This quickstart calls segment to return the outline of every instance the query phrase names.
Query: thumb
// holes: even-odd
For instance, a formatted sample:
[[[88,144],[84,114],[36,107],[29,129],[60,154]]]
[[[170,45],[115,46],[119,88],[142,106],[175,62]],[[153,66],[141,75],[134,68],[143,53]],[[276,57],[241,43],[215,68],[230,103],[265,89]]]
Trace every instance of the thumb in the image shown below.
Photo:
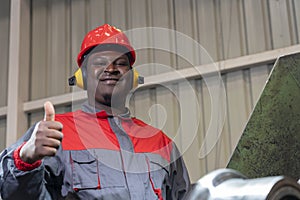
[[[53,104],[49,101],[48,101],[44,103],[44,113],[45,111],[44,117],[44,121],[54,121],[55,119],[55,110]]]

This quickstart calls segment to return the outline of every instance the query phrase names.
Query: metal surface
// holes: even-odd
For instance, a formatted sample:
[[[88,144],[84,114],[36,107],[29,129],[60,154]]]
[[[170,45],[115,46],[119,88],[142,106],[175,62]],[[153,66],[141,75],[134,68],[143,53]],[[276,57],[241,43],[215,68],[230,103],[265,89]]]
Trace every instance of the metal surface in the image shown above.
[[[300,186],[295,180],[282,176],[267,177],[252,179],[248,179],[243,175],[236,171],[231,169],[220,169],[210,173],[202,178],[195,184],[193,186],[191,191],[187,194],[186,200],[230,200],[265,200],[263,199],[272,200],[295,199],[300,199]]]
[[[295,55],[284,56],[278,59],[269,77],[265,87],[246,126],[230,161],[228,167],[236,170],[251,178],[282,175],[291,177],[297,180],[300,178],[300,113],[300,54],[293,54]]]

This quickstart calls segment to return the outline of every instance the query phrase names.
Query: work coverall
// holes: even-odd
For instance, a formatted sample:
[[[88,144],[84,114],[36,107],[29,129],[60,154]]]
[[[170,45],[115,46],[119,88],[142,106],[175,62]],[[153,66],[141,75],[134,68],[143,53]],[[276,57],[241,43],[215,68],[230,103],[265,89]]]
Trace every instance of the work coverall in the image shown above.
[[[135,200],[168,199],[181,199],[188,190],[190,183],[187,170],[176,146],[163,132],[135,118],[131,117],[129,113],[117,116],[109,115],[104,111],[96,111],[85,103],[81,110],[63,114],[57,114],[54,119],[62,123],[64,137],[55,157],[46,157],[39,163],[34,163],[35,166],[24,166],[19,156],[19,151],[21,147],[30,137],[34,130],[35,126],[31,127],[22,138],[2,152],[0,156],[0,190],[2,199],[39,199],[43,200],[48,199],[131,199]]]

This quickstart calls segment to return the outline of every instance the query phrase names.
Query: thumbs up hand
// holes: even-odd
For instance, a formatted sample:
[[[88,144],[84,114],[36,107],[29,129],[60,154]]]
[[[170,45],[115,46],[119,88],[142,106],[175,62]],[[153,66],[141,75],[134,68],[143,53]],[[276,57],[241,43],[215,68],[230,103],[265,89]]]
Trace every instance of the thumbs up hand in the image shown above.
[[[20,158],[25,162],[30,164],[42,159],[46,156],[55,156],[57,150],[61,144],[61,141],[63,137],[62,131],[63,125],[59,122],[55,121],[55,111],[52,103],[48,101],[44,105],[44,111],[45,113],[44,120],[37,123],[33,132],[29,140],[25,144],[20,151]]]

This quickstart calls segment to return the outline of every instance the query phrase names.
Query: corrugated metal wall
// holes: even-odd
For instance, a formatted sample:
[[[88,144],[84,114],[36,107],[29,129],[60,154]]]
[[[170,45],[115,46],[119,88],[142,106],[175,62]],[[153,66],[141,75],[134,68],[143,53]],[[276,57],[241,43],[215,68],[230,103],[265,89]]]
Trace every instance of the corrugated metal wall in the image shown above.
[[[71,91],[65,81],[76,68],[76,57],[85,33],[92,28],[105,23],[110,23],[124,30],[140,27],[155,26],[174,29],[191,37],[200,43],[208,52],[215,61],[251,54],[277,48],[288,46],[299,43],[299,30],[300,16],[299,12],[300,2],[296,0],[274,0],[266,1],[254,0],[250,1],[232,0],[219,1],[193,0],[186,1],[180,0],[91,0],[87,1],[81,0],[32,0],[32,10],[31,89],[31,101],[43,97],[61,94]],[[139,51],[137,65],[145,63],[158,62],[179,69],[189,67],[189,64],[173,56],[163,54],[159,52],[149,52]],[[150,74],[154,71],[144,69],[143,74]]]
[[[30,97],[29,101],[71,92],[67,84],[67,79],[76,69],[76,58],[83,36],[88,30],[104,23],[110,23],[124,30],[142,27],[157,26],[171,29],[185,34],[201,44],[208,52],[214,61],[218,61],[293,45],[299,43],[300,38],[300,0],[270,0],[266,1],[256,0],[121,0],[31,0],[31,29]],[[272,65],[251,66],[243,70],[233,71],[222,74],[227,96],[226,118],[220,140],[210,154],[204,158],[199,159],[199,150],[201,146],[210,122],[211,112],[211,102],[209,89],[203,80],[198,77],[183,83],[172,83],[162,86],[155,86],[137,91],[132,97],[130,103],[133,113],[138,117],[161,128],[177,142],[178,146],[184,151],[186,146],[190,146],[184,153],[184,157],[189,169],[192,181],[196,181],[202,175],[216,168],[225,166],[236,144],[251,111],[261,91]],[[161,73],[164,69],[148,63],[157,63],[175,69],[182,69],[191,67],[191,63],[173,53],[150,49],[140,49],[137,53],[137,66],[146,65],[139,71],[146,76]],[[0,9],[1,26],[0,39],[4,49],[8,49],[9,25],[9,1],[5,0]],[[1,85],[7,86],[7,52],[1,53]],[[196,52],[188,46],[170,38],[169,47],[189,52]],[[43,112],[34,112],[29,114],[29,124],[41,119]],[[1,142],[5,135],[5,119],[0,119],[0,130]],[[6,95],[0,95],[0,106],[6,106]],[[58,108],[58,112],[71,111],[71,105]],[[192,100],[187,91],[194,91],[198,98]],[[193,136],[193,130],[199,125],[194,141],[189,139]],[[6,87],[1,87],[1,93],[7,94]],[[192,58],[198,60],[199,55],[195,54]],[[4,147],[4,142],[0,143],[0,147]],[[187,114],[182,115],[182,109]]]

